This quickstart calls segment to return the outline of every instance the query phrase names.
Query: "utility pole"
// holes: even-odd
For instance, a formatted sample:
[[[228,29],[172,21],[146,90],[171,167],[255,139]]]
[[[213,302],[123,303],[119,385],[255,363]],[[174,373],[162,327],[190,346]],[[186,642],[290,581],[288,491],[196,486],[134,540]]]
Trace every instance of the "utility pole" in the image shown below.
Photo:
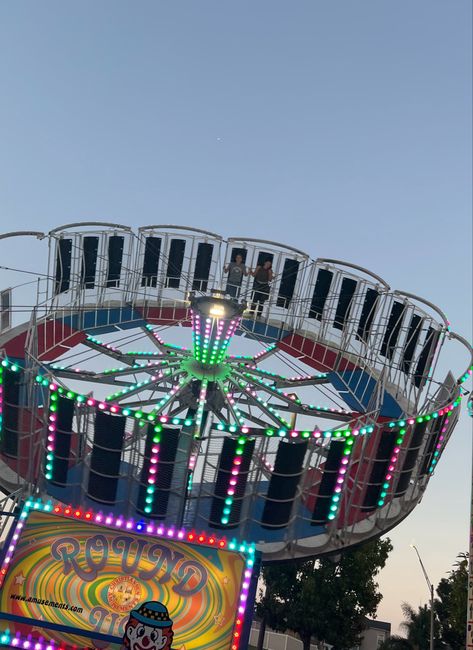
[[[434,650],[434,587],[430,580],[426,571],[417,547],[414,545],[410,545],[415,551],[419,560],[423,573],[429,588],[430,594],[430,650]]]

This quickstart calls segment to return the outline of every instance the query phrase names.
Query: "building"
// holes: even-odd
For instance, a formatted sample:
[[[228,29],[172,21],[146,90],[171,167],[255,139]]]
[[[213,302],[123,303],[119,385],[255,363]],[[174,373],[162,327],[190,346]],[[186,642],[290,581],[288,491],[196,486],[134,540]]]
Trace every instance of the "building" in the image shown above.
[[[366,629],[362,638],[361,644],[352,650],[377,650],[383,641],[390,637],[391,629],[391,623],[382,621],[366,619]],[[279,633],[267,628],[263,645],[263,650],[302,650],[303,645],[299,638],[291,632]],[[254,620],[250,635],[250,647],[257,647],[260,626],[259,621]],[[331,650],[332,645],[324,643],[322,648],[320,644],[311,644],[311,650]]]

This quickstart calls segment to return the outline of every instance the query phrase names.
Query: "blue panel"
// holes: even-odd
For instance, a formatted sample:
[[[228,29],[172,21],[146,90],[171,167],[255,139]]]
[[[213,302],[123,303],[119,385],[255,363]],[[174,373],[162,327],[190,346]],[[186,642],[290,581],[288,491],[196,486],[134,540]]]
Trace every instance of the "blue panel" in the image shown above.
[[[356,411],[365,412],[368,407],[374,391],[376,388],[376,380],[365,371],[359,370],[357,371],[348,371],[340,373],[329,373],[329,377],[332,384],[349,407]],[[389,393],[385,391],[380,415],[386,417],[393,419],[400,418],[403,414],[401,407]],[[351,392],[346,389],[349,388]]]
[[[287,330],[270,325],[267,325],[263,322],[256,321],[252,319],[245,320],[242,320],[242,325],[245,329],[245,331],[237,330],[236,334],[248,334],[250,331],[258,341],[272,343],[281,339],[290,334],[292,330]]]
[[[47,483],[47,492],[51,497],[64,503],[79,503],[79,487],[83,479],[84,465],[80,464],[70,469],[68,475],[69,487],[63,488]],[[118,480],[117,502],[113,505],[100,504],[83,496],[82,503],[83,508],[95,511],[103,510],[116,516],[123,515],[123,504],[128,503],[129,489],[129,484],[127,480]],[[326,533],[326,526],[314,526],[310,524],[311,512],[301,503],[298,508],[298,516],[295,523],[294,530],[295,538],[304,539]],[[283,542],[287,535],[287,527],[272,530],[263,528],[254,522],[250,522],[249,527],[245,532],[246,539],[260,540],[266,542]],[[205,499],[200,502],[201,510],[198,512],[196,526],[199,530],[212,530],[208,523],[210,511],[211,499]],[[257,521],[261,520],[264,504],[264,498],[260,495],[253,503],[252,515]],[[121,462],[120,473],[126,476],[132,470],[127,463]],[[262,482],[255,489],[260,493],[266,493],[268,482]],[[188,516],[193,518],[195,514],[195,502],[190,501]],[[137,492],[137,485],[133,485],[131,499],[136,504]],[[229,534],[241,537],[238,528],[232,528]],[[212,491],[212,484],[206,483],[206,490]],[[225,534],[225,529],[218,528],[218,534]],[[198,490],[199,484],[194,483],[194,489]],[[137,523],[140,518],[135,512],[135,516]]]
[[[146,324],[141,313],[126,305],[125,307],[108,309],[102,308],[95,310],[87,311],[82,314],[75,314],[64,319],[64,323],[75,329],[80,331],[84,330],[91,334],[103,334],[109,332],[137,327]]]

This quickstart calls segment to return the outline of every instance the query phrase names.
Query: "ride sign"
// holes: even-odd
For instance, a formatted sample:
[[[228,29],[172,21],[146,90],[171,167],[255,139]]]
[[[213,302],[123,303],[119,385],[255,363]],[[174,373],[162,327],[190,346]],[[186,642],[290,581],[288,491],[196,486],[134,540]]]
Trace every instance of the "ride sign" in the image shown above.
[[[112,648],[121,647],[140,648],[139,635],[147,635],[146,647],[150,649],[169,647],[174,636],[173,647],[197,650],[228,650],[239,636],[235,631],[237,620],[241,615],[242,594],[248,584],[248,560],[243,552],[224,549],[212,538],[211,544],[197,544],[167,537],[156,537],[127,529],[119,530],[84,521],[33,510],[20,522],[14,551],[9,561],[3,565],[4,580],[0,595],[0,620],[7,621],[9,630],[32,633],[34,639],[46,637],[66,646]],[[87,646],[77,638],[83,635],[88,638]]]

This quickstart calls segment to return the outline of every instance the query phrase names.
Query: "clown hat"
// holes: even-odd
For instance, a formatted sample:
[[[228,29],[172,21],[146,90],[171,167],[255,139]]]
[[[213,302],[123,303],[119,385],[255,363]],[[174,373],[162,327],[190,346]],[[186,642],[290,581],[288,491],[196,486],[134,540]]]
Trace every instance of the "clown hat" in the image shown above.
[[[172,621],[169,617],[168,609],[161,603],[157,601],[150,601],[142,604],[136,609],[130,612],[130,617],[133,617],[141,623],[155,627],[167,627],[172,625]]]

